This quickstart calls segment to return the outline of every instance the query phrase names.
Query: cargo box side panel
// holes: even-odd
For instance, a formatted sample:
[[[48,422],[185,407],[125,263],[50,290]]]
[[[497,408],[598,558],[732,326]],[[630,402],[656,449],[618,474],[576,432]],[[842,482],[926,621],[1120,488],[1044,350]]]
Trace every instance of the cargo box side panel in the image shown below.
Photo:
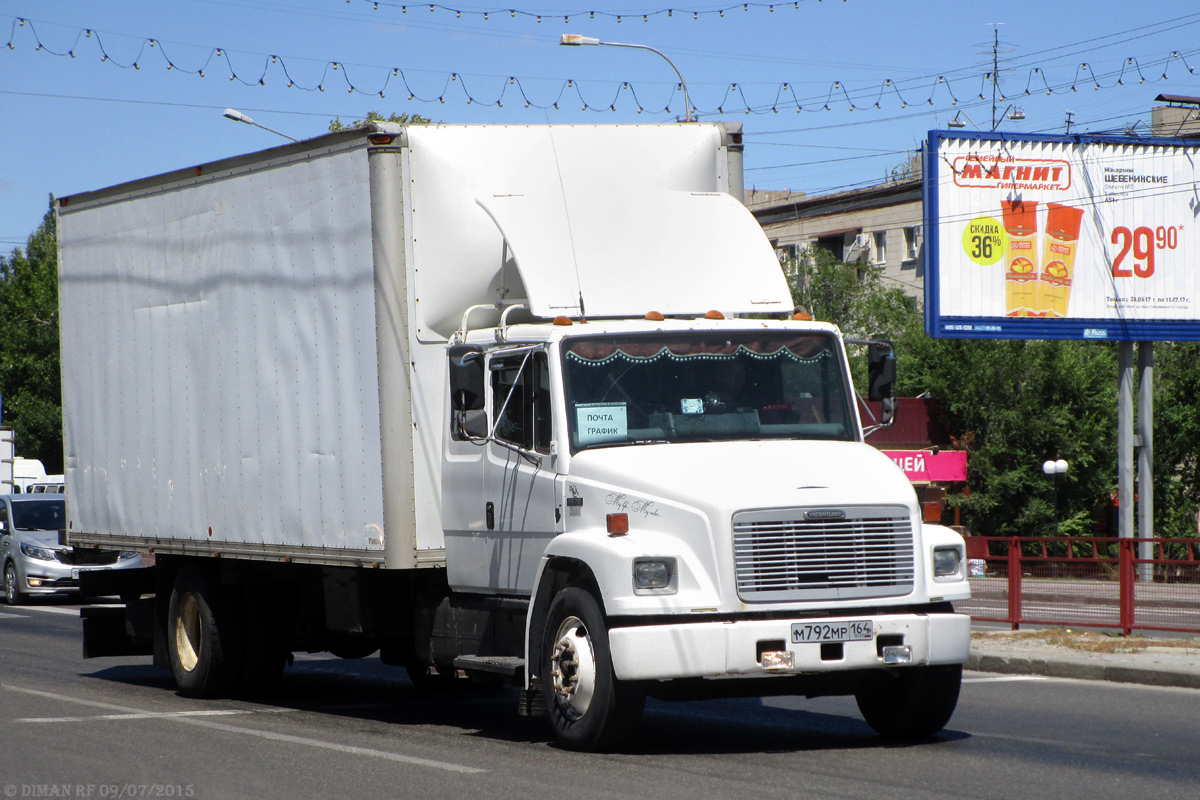
[[[114,536],[238,544],[268,550],[290,547],[382,550],[382,490],[373,279],[366,155],[359,149],[203,178],[139,195],[95,199],[60,212],[62,351],[67,489],[71,530]]]

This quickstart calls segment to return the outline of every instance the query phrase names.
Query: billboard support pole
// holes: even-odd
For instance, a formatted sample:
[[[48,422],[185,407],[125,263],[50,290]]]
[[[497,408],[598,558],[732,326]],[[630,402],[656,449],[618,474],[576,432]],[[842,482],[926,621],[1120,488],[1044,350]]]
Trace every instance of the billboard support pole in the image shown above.
[[[1139,565],[1139,581],[1149,581],[1153,580],[1153,565],[1149,562],[1153,557],[1153,545],[1150,539],[1154,538],[1153,457],[1153,386],[1154,342],[1138,342],[1138,368],[1137,441],[1138,521],[1139,551],[1138,558],[1145,562]]]
[[[1121,341],[1119,345],[1118,364],[1118,529],[1120,538],[1131,538],[1135,537],[1134,522],[1134,451],[1133,386],[1133,342]]]

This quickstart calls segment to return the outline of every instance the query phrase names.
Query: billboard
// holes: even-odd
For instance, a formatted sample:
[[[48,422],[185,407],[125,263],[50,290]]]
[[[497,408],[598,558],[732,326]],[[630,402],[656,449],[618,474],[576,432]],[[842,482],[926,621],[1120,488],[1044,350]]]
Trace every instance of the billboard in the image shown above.
[[[1200,340],[1200,241],[1200,142],[1174,139],[1023,135],[932,131],[927,144],[924,177],[926,331],[933,337],[988,338],[1090,339],[1135,341]]]

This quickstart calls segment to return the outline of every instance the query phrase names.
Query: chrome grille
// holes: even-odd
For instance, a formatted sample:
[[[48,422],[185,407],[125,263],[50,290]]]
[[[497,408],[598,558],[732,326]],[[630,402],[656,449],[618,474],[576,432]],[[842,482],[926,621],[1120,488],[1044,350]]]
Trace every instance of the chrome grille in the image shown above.
[[[909,594],[914,584],[914,545],[911,519],[905,507],[847,507],[820,511],[844,512],[844,519],[805,519],[805,513],[817,510],[813,508],[781,509],[739,512],[733,516],[733,540],[738,593],[742,600],[759,602],[867,598]]]

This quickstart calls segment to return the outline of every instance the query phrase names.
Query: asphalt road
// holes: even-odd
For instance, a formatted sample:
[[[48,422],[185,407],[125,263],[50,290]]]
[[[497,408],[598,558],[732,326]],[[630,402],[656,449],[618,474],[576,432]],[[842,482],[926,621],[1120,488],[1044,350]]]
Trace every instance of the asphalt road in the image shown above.
[[[552,746],[544,720],[519,718],[511,692],[471,687],[451,693],[418,693],[402,675],[372,659],[299,658],[286,674],[281,693],[267,701],[193,701],[175,695],[169,676],[150,667],[145,658],[81,660],[77,606],[62,604],[0,609],[0,797],[102,797],[287,798],[654,798],[1020,798],[1195,798],[1200,791],[1200,691],[968,673],[959,707],[947,730],[930,742],[905,746],[884,744],[865,726],[851,698],[742,700],[648,705],[640,742],[628,752],[602,755],[567,753]]]

